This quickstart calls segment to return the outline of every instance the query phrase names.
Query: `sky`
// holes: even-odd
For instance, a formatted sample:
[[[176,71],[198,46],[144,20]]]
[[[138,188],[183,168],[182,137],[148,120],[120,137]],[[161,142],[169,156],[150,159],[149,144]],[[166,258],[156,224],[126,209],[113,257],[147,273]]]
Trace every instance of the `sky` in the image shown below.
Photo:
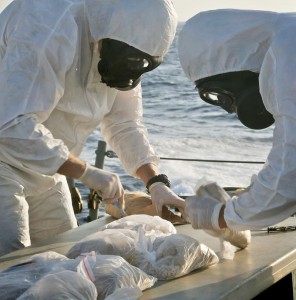
[[[281,12],[296,12],[296,0],[172,0],[174,4],[179,17],[179,21],[185,21],[200,11],[224,8],[248,9],[265,10]]]

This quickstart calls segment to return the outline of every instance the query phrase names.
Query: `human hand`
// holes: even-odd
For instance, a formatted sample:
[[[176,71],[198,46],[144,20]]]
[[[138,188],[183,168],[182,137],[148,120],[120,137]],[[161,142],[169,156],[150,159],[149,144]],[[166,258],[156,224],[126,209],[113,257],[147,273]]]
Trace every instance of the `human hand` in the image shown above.
[[[205,229],[208,234],[229,242],[236,247],[243,248],[247,247],[251,240],[251,234],[249,230],[243,231],[236,231],[229,228],[219,228],[219,216],[221,208],[225,205],[225,203],[231,199],[224,189],[219,186],[215,183],[211,183],[200,187],[197,191],[197,196],[186,198],[185,218],[187,214],[188,221],[192,223],[192,227],[195,228]],[[218,205],[220,202],[220,206]]]
[[[184,211],[184,216],[187,221],[191,223],[192,227],[195,229],[210,229],[219,230],[220,228],[218,223],[219,221],[219,215],[220,211],[224,204],[219,202],[213,197],[206,193],[205,186],[201,186],[198,190],[196,196],[186,197],[186,203]]]
[[[118,175],[89,165],[87,164],[84,172],[79,179],[81,182],[98,193],[102,198],[104,202],[108,203],[112,203],[118,200],[118,205],[121,209],[123,206],[123,202],[124,190],[119,179]]]
[[[153,203],[156,209],[157,213],[161,218],[162,214],[162,207],[165,205],[171,205],[177,208],[182,212],[182,211],[185,207],[185,201],[181,198],[177,196],[174,192],[163,183],[161,182],[156,182],[149,187],[149,191],[151,196],[152,203]]]

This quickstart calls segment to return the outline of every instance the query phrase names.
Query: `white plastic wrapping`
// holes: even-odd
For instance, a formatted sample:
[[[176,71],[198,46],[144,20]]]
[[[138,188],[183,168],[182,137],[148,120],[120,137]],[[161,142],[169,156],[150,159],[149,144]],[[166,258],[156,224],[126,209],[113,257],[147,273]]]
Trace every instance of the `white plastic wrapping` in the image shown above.
[[[63,300],[67,299],[80,300],[97,300],[97,293],[95,285],[91,281],[75,271],[66,271],[58,272],[58,273],[46,275],[38,281],[22,295],[16,300]]]
[[[97,255],[93,252],[88,253],[81,255],[75,259],[70,259],[54,252],[46,252],[34,256],[26,262],[12,267],[0,272],[0,290],[1,300],[14,300],[21,296],[23,297],[19,299],[34,300],[61,299],[104,299],[118,290],[116,289],[125,289],[123,294],[130,295],[139,295],[138,289],[142,291],[153,286],[158,279],[148,274],[138,268],[129,264],[123,257],[112,255]],[[128,292],[127,288],[131,288],[135,290]],[[64,294],[66,298],[59,298]],[[92,297],[97,293],[96,298]],[[66,295],[72,295],[67,298]]]
[[[141,214],[135,215],[128,216],[118,220],[112,222],[104,226],[104,229],[130,229],[136,231],[140,228],[142,228],[146,235],[164,235],[175,234],[176,230],[172,223],[157,216],[153,216]]]
[[[96,262],[92,270],[95,278],[94,283],[97,289],[98,295],[97,300],[105,299],[105,298],[113,293],[118,289],[125,288],[138,288],[142,291],[153,286],[158,279],[147,274],[143,271],[136,267],[131,265],[125,260],[121,256],[107,255],[96,255]]]
[[[36,282],[40,279],[46,274],[50,272],[58,272],[67,269],[75,269],[79,261],[75,262],[69,259],[65,256],[52,251],[48,251],[40,254],[33,255],[29,260],[25,262],[11,267],[0,272],[0,290],[1,300],[15,299],[22,294]]]
[[[215,252],[203,244],[191,237],[183,234],[174,234],[166,236],[145,236],[140,230],[139,235],[139,240],[136,245],[136,252],[132,264],[149,274],[161,280],[168,280],[183,276],[197,269],[204,268],[219,262],[219,259]]]
[[[118,255],[129,261],[134,252],[134,248],[135,238],[137,233],[135,231],[128,229],[108,229],[96,232],[86,237],[80,241],[75,244],[65,255],[70,258],[75,258],[81,254],[89,252],[94,251],[99,254]]]

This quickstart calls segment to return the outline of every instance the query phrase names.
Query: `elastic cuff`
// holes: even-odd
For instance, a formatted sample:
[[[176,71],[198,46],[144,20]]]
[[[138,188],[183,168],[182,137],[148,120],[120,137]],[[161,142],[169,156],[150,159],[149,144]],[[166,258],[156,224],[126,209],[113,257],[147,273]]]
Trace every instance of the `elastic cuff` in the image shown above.
[[[214,208],[213,213],[211,218],[211,222],[213,227],[213,229],[219,230],[221,229],[219,225],[219,215],[221,210],[224,205],[223,203],[217,203]]]
[[[84,172],[83,173],[83,174],[77,179],[81,181],[81,179],[82,181],[84,177],[88,170],[89,166],[89,165],[90,164],[86,163]]]
[[[151,191],[153,187],[157,186],[162,185],[166,186],[166,184],[162,182],[156,182],[152,184],[151,184],[149,188],[149,192],[148,190],[149,194],[150,192]]]

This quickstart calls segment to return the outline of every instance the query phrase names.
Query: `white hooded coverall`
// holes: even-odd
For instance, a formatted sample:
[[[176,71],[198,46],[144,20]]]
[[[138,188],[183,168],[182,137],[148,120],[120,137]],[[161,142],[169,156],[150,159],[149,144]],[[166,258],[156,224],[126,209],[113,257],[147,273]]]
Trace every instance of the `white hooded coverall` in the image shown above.
[[[117,154],[126,170],[134,176],[139,167],[147,163],[157,164],[159,160],[149,143],[146,130],[142,123],[142,101],[141,84],[131,91],[122,92],[102,84],[97,68],[99,59],[98,42],[105,37],[120,40],[153,56],[164,56],[173,41],[177,24],[177,19],[171,0],[15,0],[0,14],[0,148],[0,255],[77,226],[73,211],[71,199],[65,177],[55,173],[67,159],[69,154],[79,155],[89,134],[99,125],[106,142]]]
[[[179,36],[178,44],[180,61],[185,74],[193,81],[206,77],[223,73],[248,70],[259,74],[260,92],[266,109],[273,115],[275,122],[272,148],[262,169],[255,177],[248,191],[240,196],[227,202],[224,215],[228,227],[235,230],[258,229],[278,223],[296,212],[296,61],[295,57],[296,37],[296,13],[281,13],[257,11],[231,10],[227,9],[203,12],[196,15],[186,22]]]

